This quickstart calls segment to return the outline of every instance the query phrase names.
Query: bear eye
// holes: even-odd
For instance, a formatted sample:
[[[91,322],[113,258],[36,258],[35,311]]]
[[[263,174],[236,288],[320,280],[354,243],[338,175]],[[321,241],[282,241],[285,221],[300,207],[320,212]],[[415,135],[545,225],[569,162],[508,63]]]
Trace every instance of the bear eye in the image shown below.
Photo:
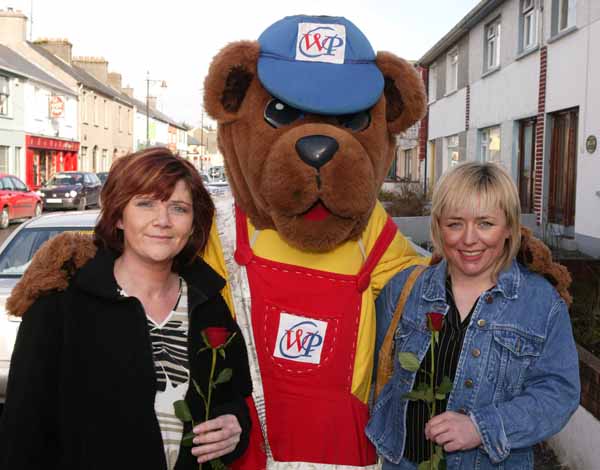
[[[276,99],[272,99],[266,106],[264,112],[264,120],[270,125],[275,128],[279,128],[291,124],[304,116],[301,111],[282,102]]]
[[[357,113],[337,116],[337,120],[340,125],[354,132],[358,132],[366,129],[370,124],[371,118],[370,113],[367,109],[366,111],[361,111]]]

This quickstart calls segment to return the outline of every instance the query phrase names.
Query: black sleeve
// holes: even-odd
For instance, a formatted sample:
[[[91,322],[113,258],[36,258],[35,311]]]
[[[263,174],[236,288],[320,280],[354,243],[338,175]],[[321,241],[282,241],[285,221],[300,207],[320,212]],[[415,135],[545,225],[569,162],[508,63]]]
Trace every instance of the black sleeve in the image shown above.
[[[230,381],[219,385],[214,389],[210,413],[211,418],[226,414],[232,414],[236,416],[242,429],[239,443],[233,452],[220,458],[224,463],[229,464],[244,453],[248,445],[251,422],[246,399],[252,392],[252,385],[245,342],[238,325],[232,317],[227,305],[221,296],[217,295],[209,300],[203,308],[203,313],[192,318],[190,338],[192,342],[190,354],[192,375],[198,384],[203,390],[207,390],[211,359],[211,350],[198,352],[204,345],[201,338],[200,332],[208,327],[213,326],[225,327],[235,335],[233,339],[225,349],[225,359],[218,354],[215,378],[222,369],[227,368],[232,368],[232,377]],[[203,417],[204,408],[192,384],[186,398],[194,416],[201,421]]]
[[[57,293],[40,298],[25,314],[19,328],[10,364],[5,406],[0,421],[0,469],[23,470],[54,469],[59,467],[60,442],[57,416],[59,367],[62,331],[62,323],[59,319],[60,315],[57,309]]]

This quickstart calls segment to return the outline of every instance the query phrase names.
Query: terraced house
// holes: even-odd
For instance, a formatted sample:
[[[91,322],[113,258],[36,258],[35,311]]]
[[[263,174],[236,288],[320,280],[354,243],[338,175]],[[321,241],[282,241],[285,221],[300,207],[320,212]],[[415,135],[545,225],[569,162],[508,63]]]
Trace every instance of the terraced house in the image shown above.
[[[595,46],[600,45],[600,0],[483,0],[419,60],[428,86],[429,113],[421,128],[420,153],[422,172],[431,186],[447,168],[465,160],[494,161],[508,169],[518,184],[523,212],[528,215],[531,224],[546,241],[563,248],[575,249],[595,257],[600,256],[600,151],[597,142],[600,137],[600,57]]]

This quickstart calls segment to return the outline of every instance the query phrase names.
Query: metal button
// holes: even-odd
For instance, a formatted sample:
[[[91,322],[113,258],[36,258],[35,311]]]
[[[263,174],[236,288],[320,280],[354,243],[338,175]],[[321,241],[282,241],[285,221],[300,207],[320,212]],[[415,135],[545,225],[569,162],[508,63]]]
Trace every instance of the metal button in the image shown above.
[[[487,323],[486,320],[482,319],[479,319],[477,322],[477,324],[478,326],[483,328],[486,324]]]
[[[465,387],[468,388],[473,388],[474,384],[472,380],[470,379],[466,379],[464,383]]]
[[[475,348],[473,349],[472,349],[471,353],[473,357],[478,358],[481,354],[481,353],[480,349],[476,348]]]
[[[485,296],[485,301],[487,304],[491,304],[493,301],[493,296],[489,294]]]

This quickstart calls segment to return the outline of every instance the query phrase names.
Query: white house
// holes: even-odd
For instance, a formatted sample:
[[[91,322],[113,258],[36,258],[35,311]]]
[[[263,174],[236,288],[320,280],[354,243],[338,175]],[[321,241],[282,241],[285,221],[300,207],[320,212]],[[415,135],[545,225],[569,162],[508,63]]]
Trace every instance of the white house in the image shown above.
[[[531,222],[548,242],[561,244],[596,257],[600,255],[600,149],[597,144],[600,132],[600,59],[594,46],[600,44],[600,0],[483,0],[418,61],[428,81],[429,105],[427,125],[422,127],[427,143],[426,171],[429,184],[433,184],[447,168],[463,160],[495,161],[509,170],[518,185],[523,212],[530,215]]]

